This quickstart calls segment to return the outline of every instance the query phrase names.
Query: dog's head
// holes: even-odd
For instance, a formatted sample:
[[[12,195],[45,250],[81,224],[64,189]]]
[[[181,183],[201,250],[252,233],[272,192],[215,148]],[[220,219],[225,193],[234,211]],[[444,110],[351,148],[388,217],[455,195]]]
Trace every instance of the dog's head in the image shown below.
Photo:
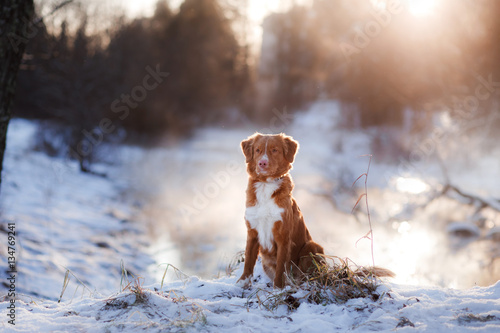
[[[294,158],[298,148],[298,142],[291,137],[284,134],[270,135],[256,133],[240,143],[241,147],[246,159],[248,173],[251,177],[264,179],[271,178],[277,178],[283,176],[291,169]]]

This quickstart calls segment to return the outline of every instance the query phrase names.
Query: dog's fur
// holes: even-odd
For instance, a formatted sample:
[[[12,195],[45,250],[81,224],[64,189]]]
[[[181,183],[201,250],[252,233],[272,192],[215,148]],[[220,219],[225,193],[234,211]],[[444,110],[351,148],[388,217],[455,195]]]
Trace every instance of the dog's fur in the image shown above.
[[[302,214],[291,192],[294,186],[289,172],[299,145],[292,137],[283,134],[275,135],[265,135],[257,133],[240,143],[246,160],[249,177],[247,192],[245,219],[247,227],[247,240],[245,256],[244,272],[238,281],[239,285],[248,286],[259,252],[262,258],[262,264],[265,272],[273,281],[275,287],[283,288],[285,284],[285,273],[288,273],[293,265],[299,268],[301,272],[308,272],[313,266],[313,256],[324,253],[323,247],[313,241],[304,221]]]

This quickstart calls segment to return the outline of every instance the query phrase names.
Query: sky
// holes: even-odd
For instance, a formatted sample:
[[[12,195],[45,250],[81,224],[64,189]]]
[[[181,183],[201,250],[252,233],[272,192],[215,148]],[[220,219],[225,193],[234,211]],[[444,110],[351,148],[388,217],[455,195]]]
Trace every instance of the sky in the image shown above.
[[[288,8],[292,3],[305,4],[310,4],[313,0],[294,0],[296,1],[288,0],[248,0],[249,12],[252,20],[261,21],[269,12],[283,11],[283,8]],[[135,0],[125,0],[125,6],[127,7],[127,11],[130,16],[144,15],[147,16],[151,15],[154,11],[157,0],[143,0],[139,1]],[[168,0],[172,8],[178,8],[183,1],[184,0]]]
[[[256,22],[262,21],[265,16],[272,12],[278,12],[290,7],[294,3],[308,5],[312,3],[312,0],[248,0],[249,12],[252,20]],[[148,16],[152,15],[154,11],[155,5],[158,0],[125,0],[124,5],[127,9],[127,13],[132,17],[141,15]],[[435,8],[439,0],[406,0],[411,13],[416,16],[424,16],[430,14]],[[183,1],[184,0],[168,0],[172,8],[178,8]],[[386,0],[372,0],[372,2],[377,3],[383,2]]]

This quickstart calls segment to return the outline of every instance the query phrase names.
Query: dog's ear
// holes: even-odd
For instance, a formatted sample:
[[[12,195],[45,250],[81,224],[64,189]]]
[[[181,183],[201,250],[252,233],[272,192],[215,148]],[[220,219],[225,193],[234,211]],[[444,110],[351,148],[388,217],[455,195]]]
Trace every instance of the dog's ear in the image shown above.
[[[284,154],[286,159],[289,163],[293,163],[295,155],[297,151],[299,146],[298,142],[293,139],[292,137],[283,135],[284,145],[285,149],[284,150]]]
[[[244,156],[245,154],[246,159],[246,163],[248,163],[252,160],[253,156],[253,144],[257,136],[256,134],[255,134],[246,139],[241,142],[241,146]]]

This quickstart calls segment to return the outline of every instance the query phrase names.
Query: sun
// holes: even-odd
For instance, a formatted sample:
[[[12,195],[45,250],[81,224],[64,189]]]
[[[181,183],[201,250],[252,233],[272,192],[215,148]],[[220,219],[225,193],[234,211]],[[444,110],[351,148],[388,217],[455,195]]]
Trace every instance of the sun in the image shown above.
[[[421,17],[428,16],[434,13],[436,8],[437,2],[437,0],[408,0],[408,9],[411,14],[416,17]]]

